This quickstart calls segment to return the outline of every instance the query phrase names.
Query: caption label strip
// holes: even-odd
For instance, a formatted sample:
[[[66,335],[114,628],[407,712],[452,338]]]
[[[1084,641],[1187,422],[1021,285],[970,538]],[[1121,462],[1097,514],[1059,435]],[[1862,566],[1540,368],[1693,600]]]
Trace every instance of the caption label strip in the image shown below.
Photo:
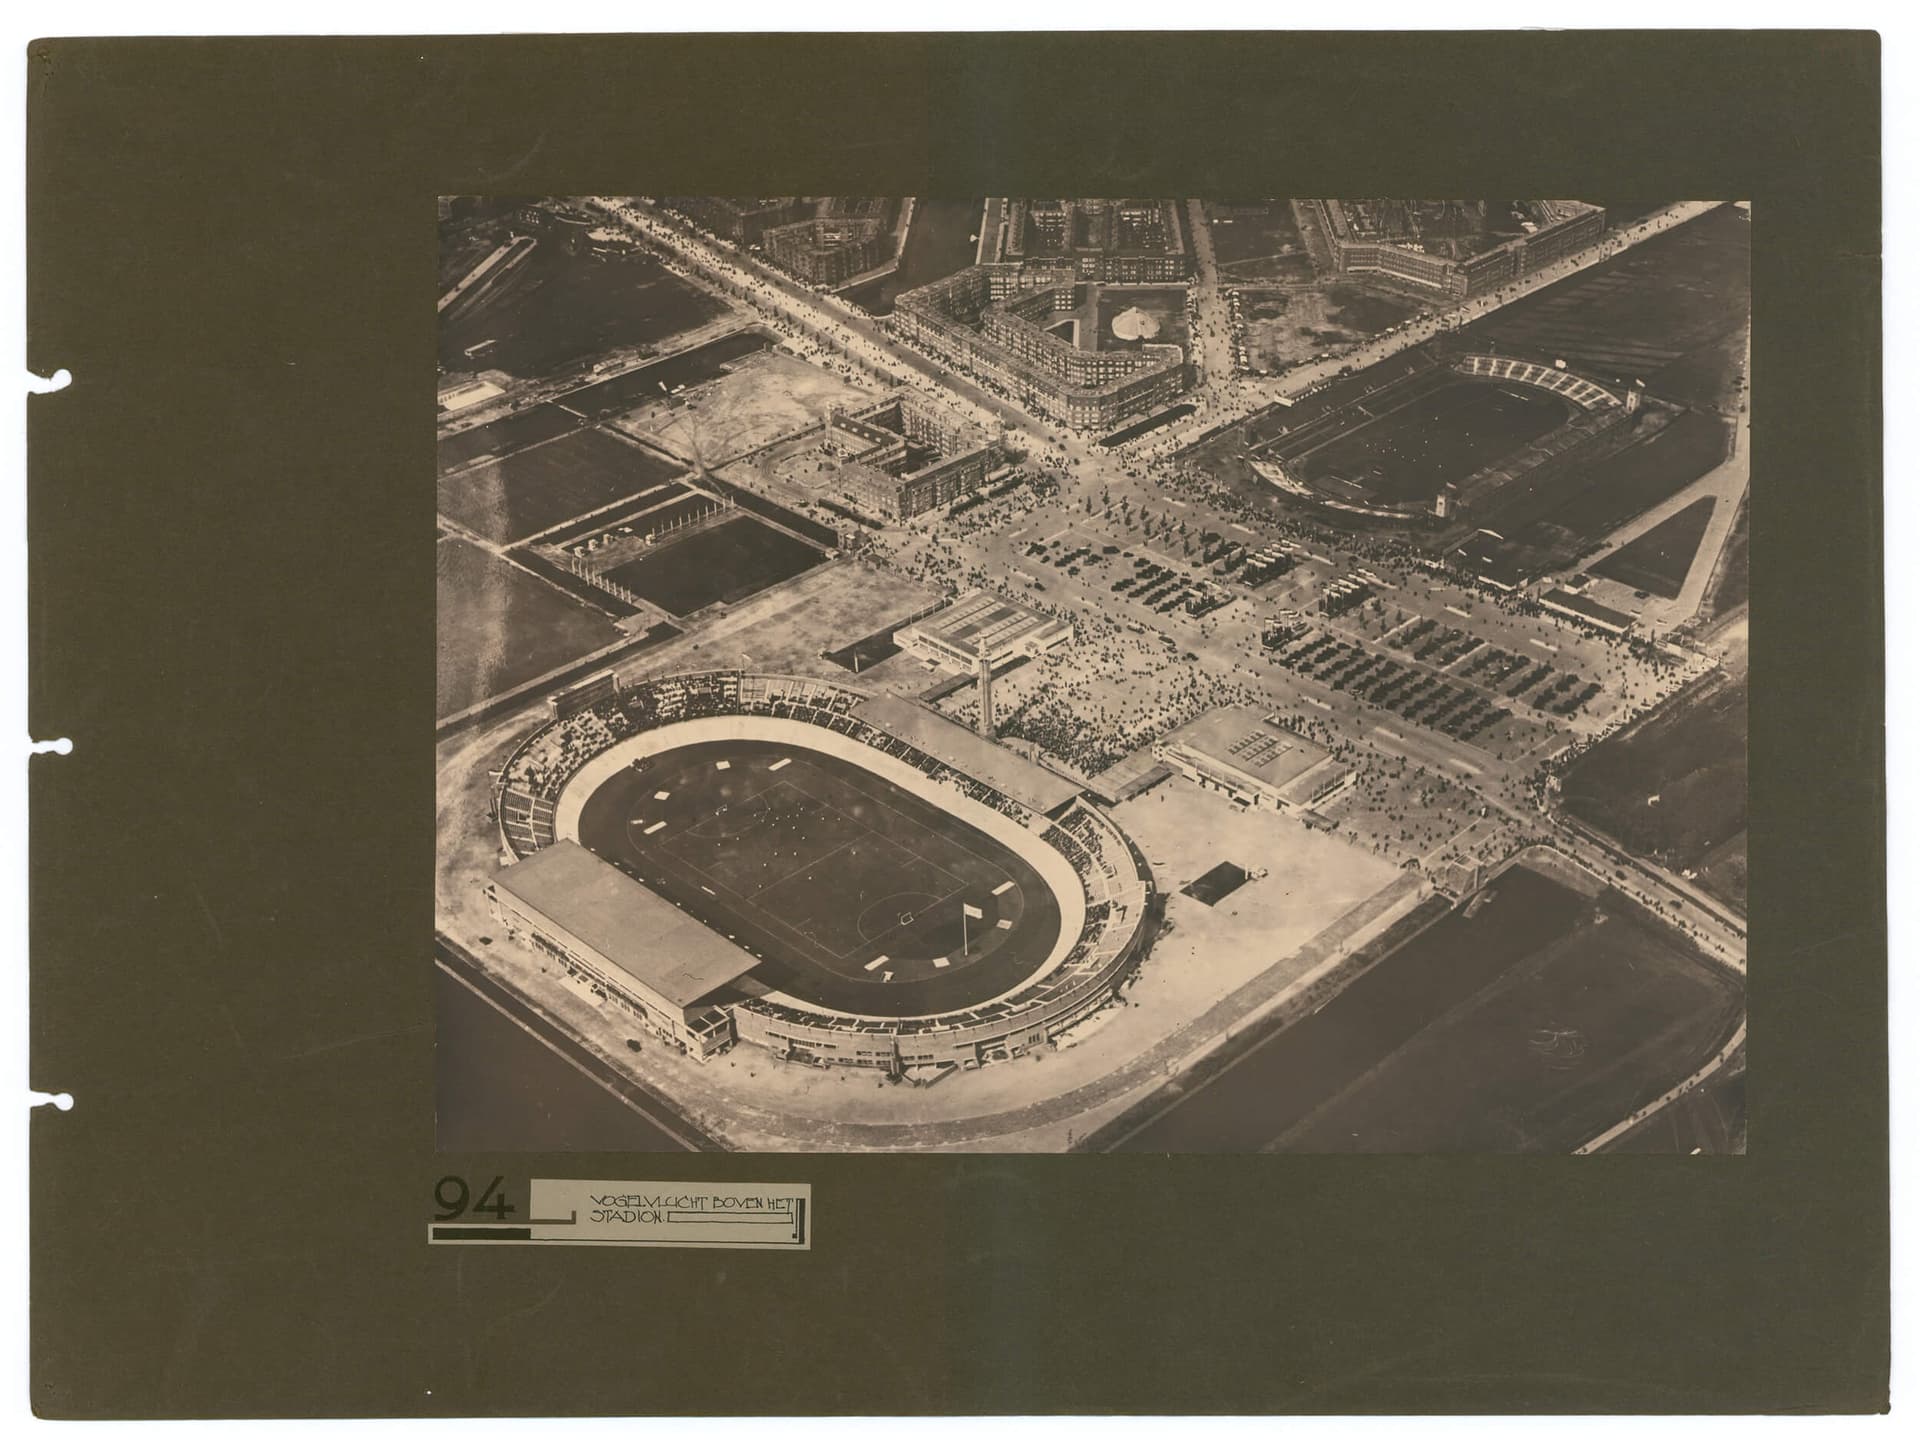
[[[435,1186],[437,1212],[429,1227],[429,1243],[471,1245],[571,1245],[808,1250],[812,1234],[811,1185],[716,1182],[653,1182],[495,1177],[476,1193],[466,1178],[449,1175]]]

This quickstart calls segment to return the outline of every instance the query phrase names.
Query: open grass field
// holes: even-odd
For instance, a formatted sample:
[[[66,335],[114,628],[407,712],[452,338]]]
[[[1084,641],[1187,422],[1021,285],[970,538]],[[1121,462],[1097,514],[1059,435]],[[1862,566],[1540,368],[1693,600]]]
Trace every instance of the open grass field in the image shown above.
[[[584,429],[491,462],[442,476],[437,483],[438,510],[474,532],[495,542],[511,542],[544,531],[564,521],[642,491],[682,471],[668,459],[603,431]]]
[[[580,841],[762,959],[753,975],[762,985],[832,1009],[884,1015],[912,1015],[965,1008],[1013,988],[1039,967],[1060,936],[1059,904],[1038,874],[1012,851],[928,803],[844,760],[788,745],[732,741],[670,749],[611,779],[587,802],[580,821]],[[963,929],[962,909],[967,904],[982,912]]]
[[[1312,282],[1315,272],[1287,200],[1278,199],[1255,203],[1205,203],[1216,265],[1226,283],[1263,280],[1296,283]]]
[[[1288,470],[1314,484],[1325,484],[1346,502],[1356,496],[1370,502],[1396,503],[1431,497],[1448,483],[1460,482],[1554,429],[1569,418],[1567,403],[1534,390],[1456,378],[1423,393],[1414,400],[1292,462]]]
[[[1618,896],[1604,895],[1581,910],[1571,930],[1520,959],[1433,1022],[1275,1144],[1278,1151],[1568,1152],[1683,1079],[1712,1054],[1737,1023],[1743,996],[1737,981],[1707,964],[1658,927],[1635,918]]]
[[[1634,853],[1648,856],[1673,869],[1698,868],[1710,860],[1721,868],[1723,882],[1735,879],[1724,848],[1744,835],[1747,827],[1747,680],[1742,679],[1712,678],[1681,693],[1647,719],[1600,743],[1574,763],[1562,781],[1561,800],[1564,809],[1616,839]],[[1736,877],[1744,898],[1744,848]]]
[[[721,313],[722,304],[710,294],[670,272],[651,256],[639,253],[600,257],[568,245],[577,238],[570,228],[548,227],[527,260],[470,308],[460,309],[439,327],[440,366],[454,372],[480,367],[496,368],[520,379],[552,378],[619,348],[650,345],[705,323]],[[466,349],[492,343],[470,358]]]
[[[1591,572],[1665,599],[1676,599],[1688,575],[1718,500],[1707,496],[1687,506],[1597,562]]]
[[[670,613],[685,616],[716,602],[736,602],[813,567],[824,557],[817,548],[751,517],[740,516],[680,539],[609,571],[606,577]]]
[[[503,419],[442,438],[437,445],[437,470],[443,474],[490,457],[500,457],[552,440],[581,426],[581,419],[563,409],[544,404]]]
[[[832,407],[856,407],[876,394],[840,376],[787,353],[768,351],[741,361],[721,377],[670,401],[657,397],[620,417],[621,429],[645,435],[682,456],[693,450],[711,466],[759,449],[796,430],[818,424]]]
[[[1530,868],[1513,867],[1500,874],[1477,906],[1459,907],[1391,952],[1313,1014],[1252,1041],[1230,1064],[1166,1099],[1112,1149],[1143,1152],[1568,1151],[1682,1078],[1718,1044],[1738,1013],[1739,987],[1627,914],[1609,895],[1595,900]]]
[[[1727,369],[1738,365],[1739,349],[1728,344],[1745,330],[1749,305],[1750,224],[1735,207],[1725,206],[1495,312],[1461,333],[1474,344],[1530,355],[1564,358],[1575,368],[1621,379],[1643,378],[1654,394],[1694,405],[1723,405]]]
[[[449,537],[436,542],[436,718],[442,718],[620,639],[621,633],[608,618],[467,541]]]

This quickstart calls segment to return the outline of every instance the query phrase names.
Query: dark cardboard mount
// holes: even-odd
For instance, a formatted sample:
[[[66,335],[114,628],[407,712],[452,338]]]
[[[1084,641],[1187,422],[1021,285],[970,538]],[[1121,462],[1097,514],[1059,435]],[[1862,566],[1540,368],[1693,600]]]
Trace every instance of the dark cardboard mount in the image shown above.
[[[28,48],[29,366],[75,382],[30,404],[31,728],[76,750],[32,759],[32,1084],[78,1101],[32,1120],[32,1398],[47,1417],[680,1413],[1874,1411],[1886,1404],[1889,1327],[1879,308],[1879,42],[1870,33],[722,36],[331,40],[42,40]],[[702,1157],[703,1175],[813,1183],[818,1235],[810,1253],[444,1249],[424,1242],[433,1181],[450,1170],[677,1178],[687,1160],[591,1157],[469,1161],[434,1153],[430,952],[434,197],[442,193],[1574,195],[1619,190],[1754,202],[1751,1154],[1741,1159]]]

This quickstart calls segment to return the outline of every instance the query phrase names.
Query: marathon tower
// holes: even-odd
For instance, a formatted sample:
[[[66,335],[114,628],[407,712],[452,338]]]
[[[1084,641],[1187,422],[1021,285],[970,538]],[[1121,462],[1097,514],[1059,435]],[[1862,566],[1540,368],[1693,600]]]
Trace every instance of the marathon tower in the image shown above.
[[[984,651],[980,656],[978,668],[979,708],[979,732],[983,738],[993,739],[994,719],[992,687],[992,662]]]

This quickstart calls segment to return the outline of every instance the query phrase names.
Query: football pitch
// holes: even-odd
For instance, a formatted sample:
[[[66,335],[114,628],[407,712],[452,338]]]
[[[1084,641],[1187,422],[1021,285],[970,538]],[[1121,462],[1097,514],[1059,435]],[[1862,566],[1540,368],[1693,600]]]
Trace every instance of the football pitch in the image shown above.
[[[1437,387],[1402,407],[1311,452],[1295,468],[1312,483],[1345,482],[1359,487],[1372,501],[1397,503],[1430,496],[1447,484],[1459,482],[1516,451],[1567,420],[1567,404],[1546,394],[1462,380]]]
[[[603,784],[582,809],[580,842],[762,959],[752,975],[764,986],[828,1009],[875,1015],[915,1015],[962,1009],[1012,989],[1037,969],[1060,937],[1060,909],[1049,888],[1023,859],[983,833],[856,765],[799,747],[759,742],[730,741],[678,747],[644,759]]]

